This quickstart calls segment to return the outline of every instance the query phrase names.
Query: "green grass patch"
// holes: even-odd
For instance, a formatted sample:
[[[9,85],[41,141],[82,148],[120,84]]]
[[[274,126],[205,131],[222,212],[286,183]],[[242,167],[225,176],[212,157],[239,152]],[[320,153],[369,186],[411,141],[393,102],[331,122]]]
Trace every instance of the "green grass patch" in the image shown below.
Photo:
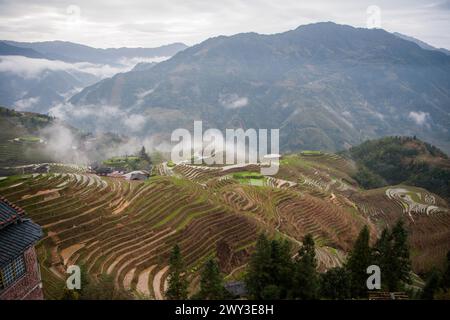
[[[256,186],[265,186],[266,184],[267,178],[263,175],[257,172],[256,172],[242,171],[244,172],[240,172],[234,173],[232,177],[242,184]]]
[[[167,163],[167,166],[170,167],[174,167],[175,165],[176,164],[172,161],[170,159]]]
[[[32,143],[39,143],[41,140],[42,139],[36,136],[20,136],[22,137],[18,137],[17,139],[19,142]]]
[[[303,156],[316,156],[323,155],[323,152],[319,151],[310,150],[306,150],[299,153]]]
[[[246,171],[242,172],[238,172],[233,174],[233,178],[238,179],[263,179],[264,177],[263,175],[257,172],[253,172]]]

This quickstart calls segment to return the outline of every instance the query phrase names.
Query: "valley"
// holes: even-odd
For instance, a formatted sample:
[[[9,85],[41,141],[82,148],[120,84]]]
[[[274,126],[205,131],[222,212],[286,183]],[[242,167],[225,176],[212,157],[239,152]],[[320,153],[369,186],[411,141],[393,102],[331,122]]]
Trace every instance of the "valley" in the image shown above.
[[[279,174],[268,178],[264,186],[256,186],[246,180],[236,179],[236,173],[257,171],[257,165],[248,165],[231,169],[182,164],[169,167],[164,163],[154,166],[152,177],[145,181],[131,181],[123,179],[99,176],[63,165],[53,167],[49,173],[38,173],[7,177],[0,180],[0,194],[24,209],[30,218],[44,228],[45,236],[37,248],[40,260],[46,299],[59,299],[62,293],[66,266],[73,264],[83,265],[93,278],[105,273],[113,276],[115,286],[129,290],[140,296],[161,299],[167,286],[168,259],[171,248],[177,242],[185,259],[192,292],[196,290],[200,268],[203,262],[217,252],[220,269],[232,279],[239,279],[243,274],[238,270],[247,263],[259,233],[264,232],[272,237],[288,239],[297,248],[305,234],[312,234],[316,242],[319,271],[342,265],[362,226],[368,225],[373,241],[384,227],[391,226],[399,219],[405,220],[409,233],[414,273],[422,273],[437,265],[443,265],[446,252],[450,249],[450,212],[447,202],[438,196],[420,188],[401,185],[365,191],[361,189],[351,175],[356,168],[353,162],[340,156],[326,153],[314,154],[290,154],[283,157]]]

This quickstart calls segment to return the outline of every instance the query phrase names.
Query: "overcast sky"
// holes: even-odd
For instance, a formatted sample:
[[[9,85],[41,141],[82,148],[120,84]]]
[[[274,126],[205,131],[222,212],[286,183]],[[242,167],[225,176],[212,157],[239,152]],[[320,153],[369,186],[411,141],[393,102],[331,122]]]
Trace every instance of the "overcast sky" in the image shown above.
[[[361,0],[337,1],[333,0],[316,0],[312,1],[290,0],[148,0],[137,1],[99,0],[65,1],[58,0],[8,1],[0,0],[0,39],[23,41],[67,40],[97,47],[137,47],[153,47],[174,42],[182,42],[192,45],[216,35],[230,35],[242,32],[275,33],[286,31],[311,22],[330,21],[360,27],[366,27],[369,20],[389,31],[398,32],[415,37],[437,47],[450,48],[450,0],[382,0],[367,1]],[[376,5],[375,12],[373,7],[367,11],[370,5]]]

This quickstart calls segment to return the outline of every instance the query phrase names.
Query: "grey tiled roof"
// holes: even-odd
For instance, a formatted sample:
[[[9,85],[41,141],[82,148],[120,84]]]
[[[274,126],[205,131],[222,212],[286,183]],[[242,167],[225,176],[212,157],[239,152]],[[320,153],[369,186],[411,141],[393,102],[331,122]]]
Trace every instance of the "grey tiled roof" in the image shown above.
[[[1,229],[7,226],[8,224],[13,223],[19,219],[20,219],[20,217],[24,215],[24,211],[4,198],[0,196],[0,229]]]
[[[6,199],[0,197],[0,267],[6,264],[23,253],[26,249],[38,241],[42,236],[42,230],[40,226],[34,223],[29,219],[23,218],[24,212],[23,210],[7,201]]]
[[[42,230],[40,226],[34,223],[28,219],[21,220],[23,221],[12,224],[5,228],[0,231],[0,267],[6,264],[23,253],[25,250],[36,242],[42,237]]]

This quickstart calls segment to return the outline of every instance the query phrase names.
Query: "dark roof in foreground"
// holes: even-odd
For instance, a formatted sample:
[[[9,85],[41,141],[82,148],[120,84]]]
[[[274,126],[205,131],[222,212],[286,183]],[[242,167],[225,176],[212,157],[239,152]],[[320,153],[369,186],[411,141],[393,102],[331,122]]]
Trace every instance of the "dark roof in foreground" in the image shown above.
[[[243,296],[247,295],[247,290],[244,282],[242,281],[232,281],[225,283],[225,285],[224,286],[227,291],[234,296]]]
[[[40,226],[34,223],[29,219],[23,218],[24,214],[23,210],[1,197],[0,198],[0,267],[8,263],[20,255],[29,247],[33,245],[41,238],[43,234]]]
[[[13,223],[21,218],[24,214],[24,210],[15,205],[11,203],[3,197],[0,196],[0,229],[4,228],[5,227],[9,224]]]
[[[39,240],[42,236],[42,230],[40,226],[34,223],[28,219],[24,219],[20,222],[15,223],[0,231],[0,267],[6,264],[18,256],[22,254],[24,250],[25,250]]]

